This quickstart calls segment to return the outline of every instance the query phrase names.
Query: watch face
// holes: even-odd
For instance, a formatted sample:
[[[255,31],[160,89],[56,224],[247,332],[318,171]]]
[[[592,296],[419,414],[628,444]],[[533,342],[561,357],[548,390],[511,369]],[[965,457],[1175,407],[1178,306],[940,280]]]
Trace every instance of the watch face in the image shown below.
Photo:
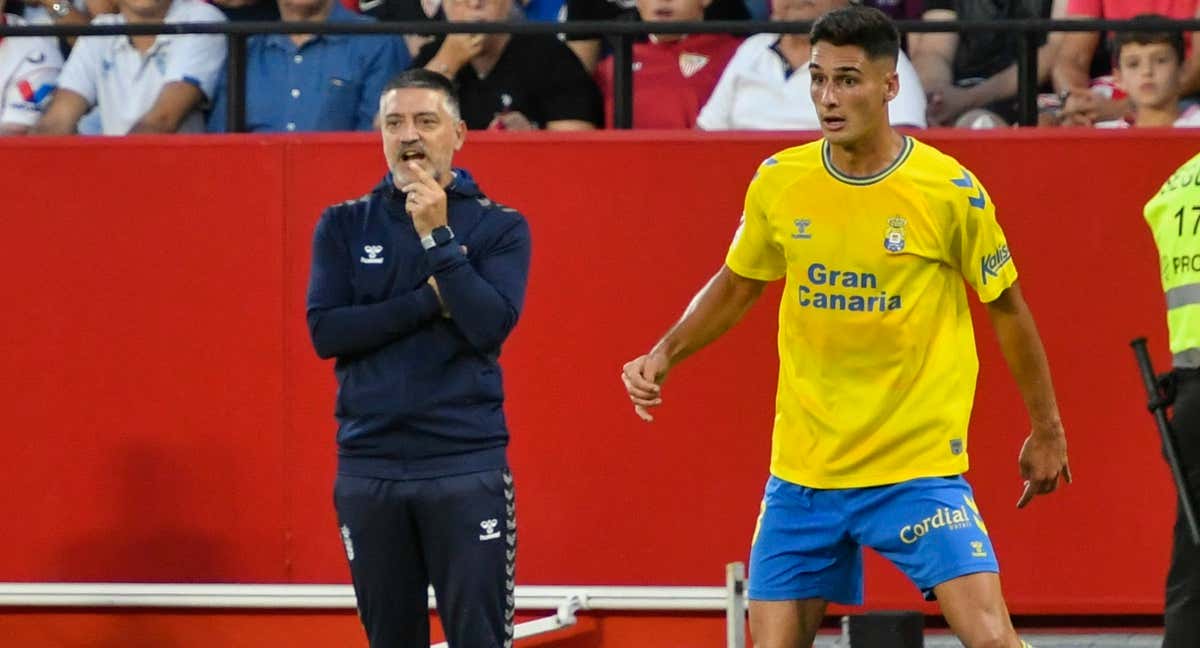
[[[442,227],[438,227],[432,230],[432,235],[435,242],[439,245],[445,244],[447,242],[453,237],[453,232],[449,227],[443,226]]]

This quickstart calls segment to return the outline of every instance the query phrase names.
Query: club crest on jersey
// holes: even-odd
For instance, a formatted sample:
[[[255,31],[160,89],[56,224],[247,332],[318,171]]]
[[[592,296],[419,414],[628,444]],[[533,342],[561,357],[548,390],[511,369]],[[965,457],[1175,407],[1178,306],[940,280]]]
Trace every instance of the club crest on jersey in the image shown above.
[[[895,216],[888,219],[888,228],[885,235],[884,242],[884,246],[889,252],[898,253],[904,249],[906,241],[905,232],[906,220],[900,216]]]
[[[708,64],[710,58],[705,55],[694,53],[682,52],[679,57],[679,64],[680,70],[684,78],[689,78],[699,72],[702,68]]]

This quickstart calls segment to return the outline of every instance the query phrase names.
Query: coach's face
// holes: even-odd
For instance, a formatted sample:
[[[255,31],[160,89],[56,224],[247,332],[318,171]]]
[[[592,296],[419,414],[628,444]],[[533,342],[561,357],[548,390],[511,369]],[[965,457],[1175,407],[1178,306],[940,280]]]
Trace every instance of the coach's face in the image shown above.
[[[895,71],[895,61],[887,57],[869,58],[861,47],[853,45],[836,46],[825,42],[818,42],[812,49],[810,63],[811,81],[811,96],[819,117],[822,131],[827,140],[836,144],[851,144],[871,135],[879,128],[886,128],[888,124],[887,103],[895,97],[899,89],[898,77]]]
[[[466,125],[450,108],[450,104],[445,94],[435,89],[419,88],[401,88],[388,91],[380,99],[380,120],[384,152],[396,186],[401,188],[417,180],[407,166],[409,162],[415,162],[444,187],[450,182],[453,157],[465,141]]]

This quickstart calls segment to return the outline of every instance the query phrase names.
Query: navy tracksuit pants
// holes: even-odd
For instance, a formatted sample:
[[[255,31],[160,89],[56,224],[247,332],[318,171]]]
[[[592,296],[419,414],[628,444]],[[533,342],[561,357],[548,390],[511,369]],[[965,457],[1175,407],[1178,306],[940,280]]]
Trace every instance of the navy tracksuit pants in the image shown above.
[[[426,648],[430,645],[427,587],[433,584],[439,614],[450,648],[511,648],[513,636],[514,590],[514,563],[516,548],[516,522],[511,473],[505,469],[428,479],[401,481],[337,475],[334,488],[334,502],[349,564],[361,620],[373,648]]]

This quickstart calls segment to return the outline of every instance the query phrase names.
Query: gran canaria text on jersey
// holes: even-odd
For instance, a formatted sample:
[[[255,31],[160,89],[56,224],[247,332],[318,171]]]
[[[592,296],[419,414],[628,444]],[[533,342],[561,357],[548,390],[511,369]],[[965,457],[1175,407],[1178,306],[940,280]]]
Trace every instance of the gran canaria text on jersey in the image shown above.
[[[877,276],[872,273],[830,269],[821,263],[811,263],[807,270],[808,284],[801,283],[798,288],[799,305],[806,308],[874,312],[883,312],[902,308],[902,300],[900,295],[888,295],[885,291],[879,290]],[[835,291],[827,291],[831,288],[854,289],[860,292]],[[860,294],[869,290],[878,294]]]

